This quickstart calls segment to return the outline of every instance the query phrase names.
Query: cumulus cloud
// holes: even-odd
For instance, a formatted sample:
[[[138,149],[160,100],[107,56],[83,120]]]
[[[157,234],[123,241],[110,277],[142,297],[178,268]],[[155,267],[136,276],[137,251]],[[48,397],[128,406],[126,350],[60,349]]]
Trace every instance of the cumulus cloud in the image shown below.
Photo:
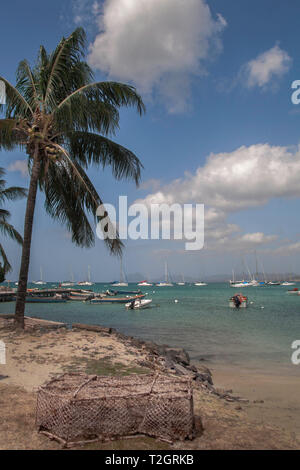
[[[28,175],[28,165],[26,160],[16,160],[14,163],[10,164],[7,170],[11,172],[20,172],[22,176],[22,177],[26,178]]]
[[[131,82],[136,85],[141,93],[147,93],[158,92],[165,102],[170,112],[180,112],[186,109],[190,89],[189,82],[193,76],[198,75],[205,72],[206,64],[221,47],[220,34],[226,25],[226,20],[219,14],[214,18],[205,0],[106,0],[101,13],[98,18],[99,32],[90,48],[89,62],[92,66],[105,72],[111,78]]]
[[[292,60],[286,51],[282,50],[277,44],[274,47],[257,56],[255,59],[251,60],[242,67],[240,76],[245,86],[249,88],[252,88],[256,86],[265,89],[270,84],[274,85],[277,79],[281,78],[284,74],[288,72],[291,66]]]
[[[177,179],[154,193],[147,196],[146,202],[166,202],[171,204],[175,202],[186,203],[190,201],[204,203],[214,208],[220,218],[222,211],[226,213],[266,204],[272,197],[293,197],[300,196],[299,178],[300,174],[300,148],[293,151],[287,147],[277,146],[272,146],[268,144],[257,144],[248,147],[243,146],[232,152],[209,155],[205,164],[197,169],[194,175],[186,174],[184,178]]]
[[[188,174],[183,177],[163,186],[156,191],[146,196],[142,202],[149,206],[153,203],[181,204],[190,203],[205,203],[205,236],[209,246],[215,249],[216,246],[239,247],[249,248],[270,243],[276,240],[276,235],[266,235],[260,232],[255,233],[241,234],[238,226],[227,221],[229,215],[235,212],[264,205],[274,198],[285,198],[300,197],[300,188],[299,184],[300,172],[300,148],[293,150],[287,147],[273,146],[266,144],[258,144],[247,147],[243,146],[230,153],[222,153],[209,155],[204,165],[199,167],[194,175]]]

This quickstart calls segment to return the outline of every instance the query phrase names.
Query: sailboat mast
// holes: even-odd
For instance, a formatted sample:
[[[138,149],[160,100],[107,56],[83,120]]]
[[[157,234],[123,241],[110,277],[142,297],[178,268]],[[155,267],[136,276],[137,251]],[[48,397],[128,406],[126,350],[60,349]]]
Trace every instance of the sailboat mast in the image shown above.
[[[123,275],[122,259],[121,257],[120,264],[120,283],[123,283],[124,282]]]

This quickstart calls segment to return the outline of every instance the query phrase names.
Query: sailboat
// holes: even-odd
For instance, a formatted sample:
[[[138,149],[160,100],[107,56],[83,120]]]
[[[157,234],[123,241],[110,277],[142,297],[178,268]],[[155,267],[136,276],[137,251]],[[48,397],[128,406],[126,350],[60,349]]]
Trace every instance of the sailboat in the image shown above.
[[[40,267],[40,280],[38,281],[33,281],[33,284],[38,285],[44,285],[47,283],[43,281],[43,276],[42,267]]]
[[[95,283],[91,282],[91,279],[90,266],[88,266],[88,280],[86,281],[77,282],[79,283],[76,285],[85,286],[91,286]]]
[[[152,286],[153,284],[146,281],[148,280],[144,280],[140,282],[136,285],[141,286]]]
[[[128,285],[128,284],[125,280],[125,278],[123,268],[122,258],[121,257],[120,264],[120,280],[119,282],[117,281],[111,284],[114,287],[127,287]]]
[[[177,282],[177,285],[180,286],[185,286],[185,281],[183,273],[182,275],[181,278],[182,276],[182,281],[181,282]]]
[[[195,282],[194,285],[197,286],[207,286],[207,283],[201,282]]]
[[[168,271],[167,262],[165,262],[165,281],[163,282],[159,282],[161,283],[156,284],[156,286],[161,287],[170,287],[174,285],[170,282],[169,283],[169,278]]]
[[[71,270],[71,281],[65,281],[60,284],[61,287],[73,287],[75,285],[73,271],[72,273],[72,268]]]

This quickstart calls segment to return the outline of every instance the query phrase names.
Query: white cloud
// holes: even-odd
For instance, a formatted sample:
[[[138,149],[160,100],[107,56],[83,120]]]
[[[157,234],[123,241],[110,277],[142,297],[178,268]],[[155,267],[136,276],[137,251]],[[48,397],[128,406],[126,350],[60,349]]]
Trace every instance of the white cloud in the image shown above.
[[[287,147],[273,146],[266,144],[257,144],[248,147],[243,146],[232,152],[228,153],[211,154],[207,159],[205,165],[198,168],[194,175],[186,174],[184,178],[175,180],[158,191],[147,196],[146,200],[150,202],[185,203],[192,201],[205,204],[214,208],[220,218],[220,211],[227,213],[251,207],[260,206],[267,203],[271,199],[275,197],[300,197],[300,187],[299,183],[300,173],[300,148],[293,151]]]
[[[99,32],[90,49],[89,61],[92,66],[105,72],[112,78],[134,83],[141,93],[152,93],[155,89],[164,100],[170,112],[180,112],[186,109],[190,88],[189,81],[194,76],[205,72],[205,64],[221,47],[220,34],[226,25],[226,20],[219,14],[214,19],[205,0],[106,0],[103,6],[103,13],[98,17]]]
[[[28,165],[26,160],[16,160],[14,163],[10,164],[7,170],[11,172],[20,172],[21,174],[24,178],[28,176]]]
[[[96,0],[72,0],[73,20],[77,26],[81,26],[85,25],[89,27],[91,23],[95,22],[95,18],[101,13],[101,7],[100,3]]]
[[[266,144],[258,144],[247,147],[243,146],[232,152],[228,153],[211,154],[204,165],[199,167],[194,175],[187,174],[182,178],[175,180],[137,202],[143,202],[148,206],[152,203],[205,203],[205,238],[209,247],[214,249],[218,246],[240,249],[244,249],[271,243],[278,238],[274,235],[266,235],[262,232],[242,234],[237,233],[241,231],[238,226],[227,221],[229,215],[235,212],[264,205],[274,198],[283,198],[300,197],[300,148],[292,150],[287,147],[273,146]]]
[[[267,85],[276,83],[276,80],[283,76],[283,75],[289,71],[292,62],[291,58],[286,51],[282,50],[277,44],[274,47],[266,51],[247,63],[242,67],[240,76],[243,81],[245,86],[251,88],[257,86],[264,89],[268,86]]]
[[[274,254],[281,255],[289,255],[293,254],[298,253],[300,252],[300,242],[296,242],[294,243],[286,244],[277,248],[278,249],[274,250]]]

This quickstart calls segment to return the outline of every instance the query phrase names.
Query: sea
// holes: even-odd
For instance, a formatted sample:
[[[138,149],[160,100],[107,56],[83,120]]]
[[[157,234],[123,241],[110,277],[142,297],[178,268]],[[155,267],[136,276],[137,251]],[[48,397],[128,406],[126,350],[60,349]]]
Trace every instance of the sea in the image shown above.
[[[284,286],[254,287],[242,288],[243,294],[249,298],[249,308],[235,309],[229,307],[229,299],[237,290],[224,283],[210,283],[206,286],[196,286],[188,284],[184,286],[165,287],[149,286],[140,288],[143,293],[147,293],[147,297],[153,300],[151,308],[140,310],[127,310],[123,304],[94,304],[79,302],[72,302],[53,304],[26,304],[26,315],[65,323],[70,326],[74,323],[92,324],[115,328],[126,334],[159,343],[186,349],[194,363],[201,362],[209,367],[217,366],[237,366],[245,370],[260,372],[274,372],[286,374],[299,374],[300,367],[293,364],[291,359],[293,354],[292,343],[300,338],[300,296],[287,294],[287,290],[295,288]],[[0,313],[14,313],[15,302],[0,303]],[[89,289],[100,292],[111,288],[111,284],[97,283]],[[137,284],[130,284],[125,288],[117,288],[120,292],[127,290],[138,290]],[[51,288],[59,285],[54,283],[48,283],[42,288]],[[27,287],[37,287],[31,284]]]

